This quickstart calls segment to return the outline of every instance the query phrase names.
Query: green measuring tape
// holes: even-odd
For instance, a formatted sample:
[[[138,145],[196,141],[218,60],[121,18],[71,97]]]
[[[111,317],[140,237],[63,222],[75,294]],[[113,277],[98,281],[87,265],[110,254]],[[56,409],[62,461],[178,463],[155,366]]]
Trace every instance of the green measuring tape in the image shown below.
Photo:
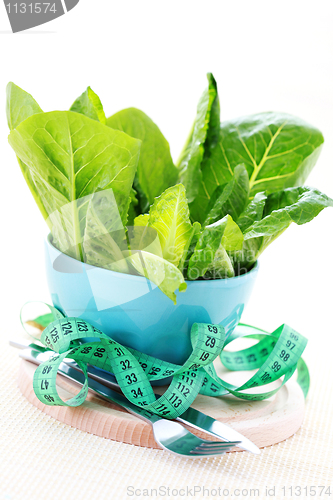
[[[191,328],[191,342],[193,351],[185,363],[181,366],[166,362],[122,345],[115,341],[87,322],[78,318],[64,317],[61,312],[49,305],[50,313],[36,318],[34,322],[46,327],[38,340],[48,349],[55,351],[54,356],[36,368],[33,381],[33,388],[38,399],[47,405],[78,406],[82,404],[88,393],[87,363],[114,374],[123,394],[133,403],[161,416],[172,419],[183,413],[192,403],[199,393],[213,397],[231,394],[245,400],[261,400],[271,397],[287,382],[297,369],[299,383],[306,397],[308,391],[310,380],[307,366],[301,356],[307,344],[307,339],[285,324],[270,334],[252,326],[240,324],[226,340],[224,328],[219,325],[196,323]],[[57,372],[60,364],[66,357],[76,361],[85,375],[86,380],[79,394],[64,402],[58,394],[56,383]],[[244,384],[239,387],[227,383],[217,375],[213,362],[219,356],[225,367],[232,371],[258,369],[256,373]],[[247,338],[259,341],[255,345],[237,352],[227,352],[223,348],[238,338]],[[149,382],[172,377],[172,381],[164,394],[157,399]],[[280,387],[269,391],[255,394],[246,392],[250,389],[268,384],[283,377]]]

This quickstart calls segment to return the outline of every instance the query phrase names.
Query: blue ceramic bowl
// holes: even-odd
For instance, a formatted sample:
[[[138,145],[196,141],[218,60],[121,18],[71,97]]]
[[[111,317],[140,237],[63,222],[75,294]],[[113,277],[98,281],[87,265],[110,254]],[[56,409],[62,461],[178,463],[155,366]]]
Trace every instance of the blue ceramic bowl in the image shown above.
[[[177,306],[161,292],[158,287],[144,277],[119,273],[85,264],[63,254],[53,246],[49,235],[45,242],[45,250],[47,278],[53,304],[68,316],[75,316],[86,320],[120,343],[169,362],[183,364],[191,352],[190,329],[193,323],[198,322],[221,324],[226,328],[227,334],[231,333],[239,321],[242,313],[251,293],[258,271],[258,264],[249,272],[241,276],[228,279],[191,281],[187,281],[187,290],[177,294]]]

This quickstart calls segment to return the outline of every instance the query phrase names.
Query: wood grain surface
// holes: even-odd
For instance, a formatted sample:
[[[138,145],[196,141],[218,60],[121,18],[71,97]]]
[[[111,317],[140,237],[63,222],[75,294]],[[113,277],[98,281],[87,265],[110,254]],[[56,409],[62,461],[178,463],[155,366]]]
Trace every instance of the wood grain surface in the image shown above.
[[[192,406],[218,420],[229,425],[251,440],[259,447],[265,447],[282,441],[293,435],[301,426],[304,415],[304,399],[302,391],[296,381],[292,379],[274,396],[268,400],[260,401],[244,401],[231,396],[213,398],[199,395]],[[58,420],[73,427],[105,438],[139,446],[154,448],[159,448],[154,439],[151,426],[114,404],[110,403],[90,393],[82,406],[74,408],[59,406],[47,406],[40,402],[36,397],[33,390],[32,380],[36,365],[22,359],[19,371],[18,382],[20,388],[25,397],[35,406],[45,413]],[[60,397],[66,400],[78,391],[80,386],[58,375],[57,382]],[[233,372],[229,381],[235,382],[235,377],[242,381],[243,372]],[[214,440],[214,438],[202,432],[188,428],[202,438]],[[155,388],[157,392],[163,392],[164,388]]]

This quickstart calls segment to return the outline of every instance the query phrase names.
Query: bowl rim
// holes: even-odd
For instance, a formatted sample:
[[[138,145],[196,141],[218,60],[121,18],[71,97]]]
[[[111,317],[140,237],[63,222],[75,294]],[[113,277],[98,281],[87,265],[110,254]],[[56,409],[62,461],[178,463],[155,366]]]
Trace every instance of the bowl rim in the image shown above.
[[[53,245],[52,240],[52,235],[50,232],[45,238],[45,242],[46,246],[50,246],[53,250],[61,254],[65,255],[66,258],[72,260],[77,263],[78,262],[84,266],[90,268],[116,275],[119,277],[120,275],[125,279],[146,282],[147,278],[143,276],[121,273],[100,267],[85,263],[65,254]],[[241,275],[228,278],[223,278],[211,280],[206,279],[200,280],[183,280],[188,285],[193,286],[194,284],[205,283],[215,284],[222,283],[230,283],[231,281],[235,282],[237,280],[246,280],[254,274],[258,273],[259,265],[258,259],[254,264],[251,270]]]

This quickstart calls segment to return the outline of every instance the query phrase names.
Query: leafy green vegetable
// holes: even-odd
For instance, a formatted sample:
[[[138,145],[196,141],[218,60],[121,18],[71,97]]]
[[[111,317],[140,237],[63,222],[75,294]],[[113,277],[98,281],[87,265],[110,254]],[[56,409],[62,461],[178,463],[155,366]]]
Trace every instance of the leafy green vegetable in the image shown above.
[[[203,229],[203,230],[199,236],[193,253],[190,258],[188,266],[187,275],[188,279],[193,280],[197,279],[205,274],[209,266],[213,261],[216,253],[221,243],[224,231],[227,224],[227,218],[225,218]]]
[[[333,200],[316,189],[302,186],[319,156],[324,138],[317,129],[299,119],[287,114],[268,112],[240,118],[220,124],[220,106],[216,83],[212,74],[208,74],[208,86],[200,99],[194,124],[176,167],[172,160],[168,143],[155,123],[139,109],[131,108],[120,111],[106,120],[101,100],[89,87],[73,104],[70,111],[56,111],[44,113],[32,96],[12,83],[8,84],[6,110],[10,131],[9,142],[17,155],[21,169],[32,194],[51,230],[54,244],[63,252],[88,264],[119,272],[143,275],[157,286],[176,304],[176,290],[186,290],[185,280],[231,278],[249,271],[260,255],[293,222],[300,225],[309,222],[326,207],[333,207]]]
[[[209,212],[203,225],[208,225],[214,223],[226,214],[231,215],[236,221],[245,208],[248,201],[249,193],[249,183],[248,174],[244,166],[245,165],[238,165],[235,169],[233,177],[228,183],[223,186],[220,186],[215,190],[214,195],[212,208],[208,205]]]
[[[169,144],[155,123],[144,113],[138,109],[134,108],[130,108],[121,111],[112,116],[107,119],[107,125],[114,129],[123,131],[130,136],[142,140],[140,156],[137,171],[136,180],[138,185],[135,186],[140,198],[145,198],[141,203],[141,207],[144,211],[147,207],[154,202],[154,198],[160,195],[164,190],[173,185],[176,181],[178,176],[178,172],[172,161]]]
[[[31,95],[24,91],[19,87],[14,84],[15,83],[10,82],[7,86],[6,91],[7,96],[6,103],[6,110],[8,126],[10,130],[14,129],[23,121],[27,118],[35,114],[43,112],[39,105]]]
[[[234,270],[233,263],[222,243],[217,250],[214,257],[213,261],[209,265],[205,274],[205,279],[220,279],[231,278],[235,276],[235,272]]]
[[[253,199],[249,202],[244,211],[237,220],[237,224],[242,231],[244,231],[255,222],[261,220],[263,213],[267,197],[264,193],[260,192],[255,195]]]
[[[71,107],[70,110],[74,112],[80,113],[94,120],[96,120],[106,125],[106,119],[102,104],[99,97],[89,86],[86,91],[78,98],[74,102]]]
[[[27,166],[33,177],[38,179],[38,194],[49,215],[72,202],[71,210],[63,210],[62,217],[56,218],[58,223],[64,217],[73,241],[76,257],[81,260],[83,256],[81,243],[85,225],[86,204],[76,203],[78,199],[102,189],[112,188],[114,193],[122,221],[126,221],[132,185],[138,161],[140,142],[121,132],[115,131],[78,113],[53,111],[55,112],[37,114],[28,118],[9,134],[9,142],[18,156]],[[68,243],[57,240],[56,244],[61,251],[68,250]]]
[[[134,219],[134,225],[137,226],[148,226],[149,220],[149,214],[142,214],[140,215]]]
[[[125,232],[112,189],[108,190],[100,191],[88,197],[88,206],[86,216],[86,226],[83,241],[83,245],[86,263],[118,272],[129,273],[128,263],[126,262],[127,242]]]
[[[185,186],[187,195],[188,201],[192,202],[198,193],[202,175],[201,172],[201,164],[205,154],[217,141],[218,137],[220,122],[220,109],[216,81],[210,72],[207,76],[209,85],[203,94],[198,104],[197,115],[191,132],[178,161],[178,167],[180,171],[180,182]]]
[[[189,218],[189,212],[184,185],[179,184],[167,189],[160,197],[156,198],[154,203],[150,208],[148,225],[156,230],[159,236],[160,241],[163,254],[163,258],[167,260],[176,266],[178,266],[188,241],[192,235],[192,225]]]
[[[232,263],[227,253],[227,250],[233,252],[242,248],[243,241],[244,237],[241,231],[230,215],[226,215],[224,218],[206,227],[200,235],[188,265],[187,277],[192,280],[203,276],[210,278],[212,274],[217,273],[219,278],[234,277],[234,271]]]
[[[212,262],[219,247],[220,246],[226,222],[221,225],[220,221],[210,227],[206,227],[201,233],[189,262],[187,273],[187,278],[191,280],[195,280],[204,275]]]
[[[287,114],[267,112],[237,119],[222,123],[219,140],[206,163],[202,166],[202,181],[199,193],[191,207],[191,213],[193,217],[197,218],[199,214],[205,211],[211,197],[217,187],[225,184],[232,179],[235,167],[241,163],[245,165],[249,175],[249,185],[252,196],[261,191],[269,193],[291,187],[299,186],[303,184],[318,159],[323,141],[323,137],[320,131],[302,120]]]
[[[35,114],[43,112],[38,104],[31,95],[24,91],[13,83],[11,82],[7,84],[6,94],[7,92],[6,107],[7,120],[10,131],[11,130],[15,129],[22,121]],[[38,189],[35,185],[39,183],[38,178],[34,178],[29,169],[19,158],[17,158],[22,172],[36,203],[45,219],[47,219],[48,215],[47,211],[43,203],[38,194]]]
[[[224,231],[221,243],[225,250],[229,251],[233,251],[240,250],[242,247],[244,239],[244,236],[242,232],[237,223],[235,223],[230,215],[226,215],[222,220],[227,219],[227,224]]]
[[[137,215],[137,211],[139,208],[139,202],[137,198],[137,193],[132,187],[130,195],[130,202],[128,211],[128,215],[127,224],[130,226],[132,226]]]
[[[307,187],[298,187],[294,188],[288,188],[283,191],[270,194],[267,198],[263,214],[263,218],[255,220],[244,231],[244,244],[241,252],[232,253],[232,259],[241,267],[249,268],[258,258],[263,251],[279,236],[287,229],[292,222],[300,225],[309,222],[321,212],[324,208],[329,206],[333,207],[333,200],[328,197],[316,189]]]
[[[299,225],[309,222],[321,212],[326,206],[333,206],[333,201],[317,189],[305,187],[298,187],[296,188],[291,188],[269,195],[266,202],[263,219],[255,222],[245,230],[244,235],[245,240],[261,236],[271,236],[285,229],[293,222]]]
[[[186,291],[187,286],[185,282],[183,274],[173,264],[158,256],[149,252],[141,251],[133,254],[130,259],[131,263],[139,273],[143,275],[158,286],[162,292],[166,294],[176,305],[176,294],[174,293],[178,288],[180,292]]]
[[[272,238],[268,237],[261,237],[249,239],[245,241],[243,235],[243,247],[238,249],[233,249],[228,248],[230,258],[233,263],[235,275],[241,274],[252,267],[253,264],[257,259],[263,248],[271,242]],[[263,215],[265,204],[267,197],[264,193],[257,193],[254,197],[248,204],[244,211],[237,220],[237,225],[242,233],[255,222],[261,220]]]
[[[184,273],[186,270],[190,259],[193,253],[200,234],[201,224],[195,221],[192,227],[192,230],[184,247],[183,254],[178,265],[179,270]]]
[[[129,247],[130,254],[134,253],[138,251],[144,251],[155,255],[163,259],[161,246],[159,238],[157,231],[153,228],[148,227],[148,221],[146,225],[135,224],[137,225],[127,228],[127,236]]]

